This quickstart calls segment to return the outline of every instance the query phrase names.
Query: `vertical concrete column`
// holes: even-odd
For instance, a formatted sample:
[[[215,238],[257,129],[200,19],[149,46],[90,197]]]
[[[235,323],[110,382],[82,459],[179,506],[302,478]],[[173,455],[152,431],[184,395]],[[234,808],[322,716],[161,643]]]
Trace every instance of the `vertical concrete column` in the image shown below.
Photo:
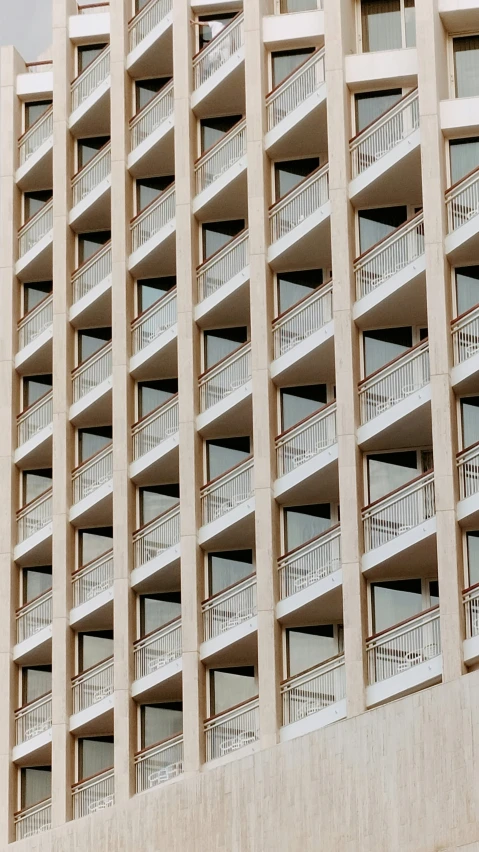
[[[424,217],[429,344],[430,352],[432,433],[433,440],[437,535],[437,551],[443,663],[443,680],[452,680],[463,672],[462,640],[464,636],[464,621],[461,594],[463,579],[461,536],[456,517],[456,505],[458,497],[456,462],[458,443],[455,397],[450,384],[450,367],[452,363],[452,340],[450,329],[452,314],[451,272],[445,255],[444,240],[447,228],[446,209],[444,198],[446,184],[445,147],[441,128],[439,110],[440,99],[448,98],[447,40],[438,12],[437,0],[421,0],[416,9],[419,103],[421,143],[428,156],[422,158],[422,182]]]
[[[353,0],[325,0],[325,70],[327,91],[329,164],[329,188],[331,208],[333,299],[339,469],[339,485],[343,587],[343,611],[347,704],[348,716],[355,716],[365,709],[365,678],[366,586],[361,569],[362,536],[361,509],[363,502],[361,454],[357,446],[356,433],[359,409],[357,392],[359,356],[358,331],[351,316],[355,295],[353,261],[355,252],[354,239],[354,212],[349,201],[348,190],[350,175],[349,141],[350,135],[350,94],[345,82],[344,57],[355,49],[355,10]]]

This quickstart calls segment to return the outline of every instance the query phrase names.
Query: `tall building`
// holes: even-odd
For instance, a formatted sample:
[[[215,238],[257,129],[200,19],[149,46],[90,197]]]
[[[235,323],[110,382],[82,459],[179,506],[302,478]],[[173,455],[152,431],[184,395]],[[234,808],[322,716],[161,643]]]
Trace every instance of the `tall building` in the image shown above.
[[[82,8],[73,0],[53,0],[53,60],[26,64],[12,47],[2,51],[1,78],[0,578],[0,849],[114,852],[426,852],[479,851],[479,88],[479,0],[239,0],[113,0]]]

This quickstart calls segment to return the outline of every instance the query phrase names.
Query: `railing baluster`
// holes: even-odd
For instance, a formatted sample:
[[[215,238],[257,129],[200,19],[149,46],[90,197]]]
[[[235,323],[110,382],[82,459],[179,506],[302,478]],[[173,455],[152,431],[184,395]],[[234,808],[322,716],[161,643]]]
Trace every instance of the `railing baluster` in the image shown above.
[[[296,345],[310,336],[332,320],[332,300],[333,284],[331,282],[312,291],[311,295],[294,305],[273,322],[274,358],[280,357]]]
[[[435,515],[435,501],[434,474],[430,472],[421,477],[418,481],[414,481],[412,485],[408,485],[394,493],[391,497],[387,497],[362,511],[364,528],[365,550],[366,552],[383,545],[400,535],[420,525]]]
[[[200,409],[202,413],[228,396],[236,390],[244,386],[251,378],[251,345],[247,343],[223,361],[218,365],[213,367],[200,377],[199,381],[200,397]]]
[[[219,593],[212,598],[204,602],[202,606],[204,631],[204,640],[207,641],[244,622],[249,620],[257,614],[256,591],[256,577],[253,576],[237,584],[223,593]]]
[[[297,426],[290,429],[276,438],[276,445],[278,476],[283,476],[336,443],[337,439],[336,420],[336,405],[332,404],[317,412]]]
[[[300,674],[290,679],[281,686],[281,691],[283,702],[283,726],[299,721],[340,701],[346,697],[346,685],[344,656],[339,656],[320,665],[304,674]]]
[[[180,618],[144,638],[137,641],[134,646],[135,678],[139,679],[161,669],[166,665],[180,658],[182,653],[182,627]]]
[[[129,25],[130,51],[135,49],[141,42],[172,10],[172,0],[151,0],[151,2],[144,6],[136,16],[130,21]]]
[[[257,698],[236,709],[219,714],[205,723],[206,749],[206,757],[208,761],[230,754],[248,745],[253,743],[259,739],[259,703]]]
[[[374,418],[410,396],[427,385],[430,381],[429,348],[428,342],[424,342],[400,358],[396,359],[393,364],[374,374],[371,378],[367,378],[360,384],[359,389],[361,424],[365,424]]]
[[[71,84],[71,108],[72,112],[76,110],[102,83],[106,81],[110,73],[110,47],[108,44],[101,53],[96,58]]]
[[[269,210],[270,228],[270,239],[272,244],[289,233],[302,222],[329,201],[329,167],[327,163],[304,180],[293,190],[273,205]]]
[[[328,530],[303,546],[284,556],[278,562],[278,568],[280,576],[280,595],[282,599],[298,592],[318,581],[323,579],[341,568],[341,537],[339,528],[335,526],[332,530]]]
[[[177,320],[177,296],[176,287],[168,291],[166,295],[135,319],[132,324],[132,353],[136,354],[147,346],[175,324]]]
[[[437,606],[432,610],[422,614],[367,640],[366,647],[368,660],[369,684],[377,683],[403,672],[421,663],[426,662],[440,655],[441,651],[441,640],[439,610]]]
[[[253,495],[253,459],[249,459],[234,468],[226,475],[205,486],[201,489],[201,499],[204,524],[210,523],[246,501]]]
[[[421,213],[411,220],[398,228],[394,232],[361,256],[354,263],[354,270],[356,281],[357,298],[360,299],[372,292],[387,280],[423,255],[425,250],[424,235],[424,221],[423,214]]]
[[[243,157],[246,153],[246,122],[243,120],[236,125],[212,148],[199,159],[195,165],[196,185],[196,192],[200,193],[208,187]]]
[[[208,259],[198,268],[197,273],[198,297],[200,301],[210,296],[246,269],[249,262],[249,251],[248,232],[243,232],[232,240],[220,251],[214,254],[212,258]]]
[[[178,735],[164,742],[144,750],[135,756],[136,776],[136,792],[139,793],[163,783],[183,773],[183,735]]]

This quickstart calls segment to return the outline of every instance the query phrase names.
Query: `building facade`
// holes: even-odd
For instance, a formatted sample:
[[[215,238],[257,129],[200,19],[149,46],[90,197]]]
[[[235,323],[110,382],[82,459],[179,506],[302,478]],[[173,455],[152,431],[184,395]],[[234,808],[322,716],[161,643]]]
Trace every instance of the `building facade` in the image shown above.
[[[27,65],[11,47],[2,50],[0,429],[1,555],[0,848],[102,852],[328,850],[343,852],[479,852],[479,314],[479,0],[128,0],[77,7],[75,0],[53,0],[53,59]]]

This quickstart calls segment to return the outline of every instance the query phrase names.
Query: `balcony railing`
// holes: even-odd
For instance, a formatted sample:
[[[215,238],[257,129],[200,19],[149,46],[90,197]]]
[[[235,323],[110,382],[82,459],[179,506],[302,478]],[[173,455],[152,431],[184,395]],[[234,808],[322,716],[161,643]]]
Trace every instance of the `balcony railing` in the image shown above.
[[[212,522],[248,500],[253,494],[253,470],[254,462],[252,457],[234,467],[227,473],[206,484],[201,490],[202,515],[204,524]]]
[[[290,308],[273,321],[274,358],[278,358],[321,328],[332,319],[332,298],[333,284],[331,282],[319,287]]]
[[[129,23],[129,47],[130,51],[136,48],[140,43],[168,14],[172,9],[172,0],[152,0],[140,10],[140,11]]]
[[[19,257],[22,257],[45,237],[53,229],[53,200],[50,200],[32,217],[19,229],[18,236]]]
[[[110,240],[78,268],[72,275],[73,297],[73,302],[76,303],[111,274],[112,270],[112,264],[111,241]]]
[[[479,351],[479,306],[476,306],[451,322],[451,328],[453,344],[454,366],[467,360]]]
[[[43,73],[48,72],[53,70],[53,60],[44,60],[28,63],[26,65],[27,73]]]
[[[78,14],[82,15],[87,14],[97,14],[103,12],[108,12],[110,6],[109,2],[104,2],[100,3],[94,3],[86,5],[78,5]]]
[[[53,137],[53,107],[49,107],[46,111],[20,138],[18,142],[19,152],[19,161],[21,166],[48,140]]]
[[[407,485],[395,491],[365,508],[362,513],[364,526],[365,552],[383,545],[400,535],[418,526],[435,515],[435,500],[434,475],[431,471],[413,480]]]
[[[108,342],[97,352],[77,367],[72,373],[73,397],[73,401],[76,402],[91,391],[98,387],[112,375],[112,355],[111,342]]]
[[[44,733],[50,729],[52,725],[52,695],[51,692],[43,696],[17,710],[15,714],[16,736],[16,744],[19,745],[32,739],[42,733]]]
[[[254,617],[257,613],[256,590],[256,574],[244,580],[204,601],[202,605],[204,632],[204,640],[206,641],[220,635]]]
[[[323,47],[321,50],[316,51],[300,66],[267,95],[266,103],[268,130],[271,130],[308,98],[318,90],[325,81],[325,52]]]
[[[176,288],[173,288],[164,296],[152,305],[132,322],[132,348],[133,354],[136,354],[157,338],[176,323],[177,319],[177,293]]]
[[[76,819],[103,810],[114,805],[114,772],[113,768],[96,775],[75,785],[72,789],[73,811],[73,818]]]
[[[316,170],[296,187],[273,205],[269,210],[271,243],[275,242],[290,232],[325,204],[329,198],[329,165],[328,164]]]
[[[113,550],[112,549],[76,571],[72,576],[73,600],[73,606],[77,607],[93,599],[100,594],[113,587],[114,573]]]
[[[243,231],[235,237],[222,248],[197,268],[198,299],[201,301],[216,292],[225,284],[245,269],[249,262],[249,244],[247,231]]]
[[[53,392],[50,391],[30,406],[17,417],[17,443],[19,447],[32,438],[53,422]]]
[[[50,294],[20,320],[18,324],[19,344],[19,351],[27,345],[34,341],[39,335],[51,327],[53,322],[53,294]]]
[[[479,491],[479,443],[475,444],[459,453],[457,457],[457,464],[459,476],[460,499],[464,499],[478,493]]]
[[[236,390],[244,386],[251,379],[251,343],[246,343],[230,355],[223,359],[211,368],[199,378],[200,402],[200,411],[204,412],[218,402],[224,399]]]
[[[428,341],[423,341],[405,354],[399,356],[391,362],[362,381],[359,386],[360,409],[361,423],[366,423],[410,396],[427,385],[430,380],[429,345]]]
[[[83,672],[72,679],[73,709],[74,714],[80,712],[98,703],[113,693],[114,685],[114,666],[113,657],[110,657],[94,667]]]
[[[178,504],[162,514],[141,528],[133,534],[133,547],[134,567],[137,568],[147,563],[166,550],[178,544],[180,540],[180,511]]]
[[[168,118],[173,114],[174,104],[174,84],[172,80],[162,88],[153,99],[132,118],[130,122],[130,132],[131,152],[147,138]]]
[[[151,412],[134,425],[132,429],[133,447],[133,460],[135,461],[144,455],[157,447],[168,438],[178,433],[179,427],[178,398],[176,394],[172,399]]]
[[[423,212],[416,216],[398,228],[394,232],[367,251],[354,262],[354,269],[356,281],[356,294],[358,299],[366,296],[398,272],[424,254],[425,249],[424,236],[424,225]]]
[[[445,197],[448,221],[448,232],[451,233],[479,214],[479,168],[477,168],[449,189],[446,193]]]
[[[205,722],[206,750],[206,760],[209,761],[235,752],[259,739],[259,700],[255,698],[236,707],[212,717]]]
[[[366,641],[368,668],[369,684],[380,682],[436,657],[441,654],[441,642],[439,608],[435,607],[375,635]]]
[[[226,172],[246,154],[246,123],[244,119],[239,122],[219,141],[200,157],[195,165],[196,187],[196,192],[201,193]]]
[[[337,442],[336,419],[336,403],[333,402],[281,434],[276,439],[276,447],[278,476],[280,477],[290,472]]]
[[[106,484],[112,480],[113,472],[113,452],[111,444],[109,445],[73,471],[72,475],[73,495],[73,503],[76,503],[85,498],[102,486]]]
[[[157,786],[183,773],[183,735],[180,734],[160,743],[144,749],[135,756],[136,776],[136,792],[139,793]]]
[[[134,645],[135,679],[138,679],[151,674],[163,668],[170,663],[180,658],[182,654],[182,633],[181,616],[160,629],[136,641]]]
[[[38,632],[52,624],[52,591],[49,590],[29,602],[17,610],[16,615],[16,642],[20,643],[36,635]]]
[[[344,699],[346,695],[346,684],[344,656],[338,656],[284,682],[281,686],[283,709],[283,726],[299,721]]]
[[[466,637],[471,638],[479,636],[479,584],[476,584],[471,587],[463,591],[463,601],[465,610],[466,632]]]
[[[25,506],[20,509],[17,513],[17,521],[18,543],[21,543],[31,536],[38,532],[46,526],[52,521],[52,488],[49,489]]]
[[[174,220],[176,208],[175,193],[175,187],[174,185],[167,189],[155,200],[144,209],[131,223],[132,253],[147,243],[150,239],[161,231],[161,229]]]
[[[107,178],[111,175],[111,145],[109,141],[72,179],[73,207],[79,203]]]
[[[15,831],[15,836],[17,841],[29,838],[41,832],[50,830],[52,822],[51,803],[51,798],[49,798],[19,812],[14,815]]]
[[[355,178],[393,149],[419,127],[419,106],[418,89],[408,94],[390,109],[369,125],[350,141],[352,178]]]
[[[193,59],[194,90],[206,81],[234,55],[242,47],[244,40],[244,16],[241,12],[234,18],[229,25],[205,46]]]
[[[102,83],[106,81],[110,73],[110,47],[108,44],[104,49],[71,84],[71,108],[72,112],[76,110]]]
[[[305,544],[296,548],[279,559],[278,566],[280,581],[280,595],[283,599],[304,589],[335,572],[341,567],[341,540],[340,525],[336,526],[322,533]]]

